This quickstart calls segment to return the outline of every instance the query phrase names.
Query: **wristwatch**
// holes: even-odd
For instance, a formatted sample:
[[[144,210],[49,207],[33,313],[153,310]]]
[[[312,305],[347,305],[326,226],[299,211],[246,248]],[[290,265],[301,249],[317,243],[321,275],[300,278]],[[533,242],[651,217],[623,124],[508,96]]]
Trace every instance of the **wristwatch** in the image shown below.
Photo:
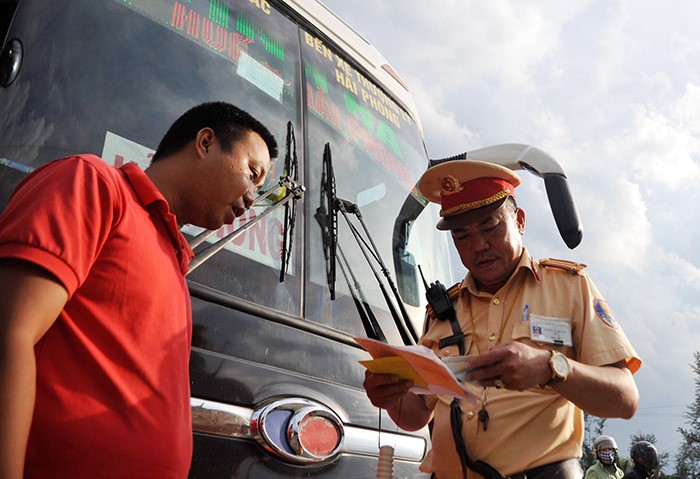
[[[568,360],[566,356],[556,351],[550,350],[551,356],[549,362],[550,367],[552,375],[548,383],[554,380],[566,381],[571,370],[571,367]]]

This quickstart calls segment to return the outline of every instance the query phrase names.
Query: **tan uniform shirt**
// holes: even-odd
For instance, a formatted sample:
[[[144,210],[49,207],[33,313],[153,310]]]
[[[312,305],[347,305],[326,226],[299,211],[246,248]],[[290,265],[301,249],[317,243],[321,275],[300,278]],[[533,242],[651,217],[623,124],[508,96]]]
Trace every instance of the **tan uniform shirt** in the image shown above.
[[[478,291],[470,273],[462,283],[456,307],[457,317],[465,337],[465,354],[474,355],[492,348],[498,344],[516,341],[539,348],[556,350],[577,361],[590,365],[601,366],[626,360],[631,371],[635,372],[642,363],[619,325],[610,314],[605,301],[585,272],[581,270],[568,271],[552,267],[544,267],[534,262],[525,249],[515,273],[495,295]],[[522,392],[503,389],[487,388],[486,408],[490,416],[486,432],[478,418],[478,409],[462,401],[464,429],[463,434],[471,459],[487,461],[505,476],[561,460],[580,457],[584,432],[582,411],[551,388],[535,387]],[[462,479],[461,466],[454,444],[450,423],[450,397],[426,396],[426,404],[434,410],[433,448],[428,454],[421,467],[424,472],[435,472],[439,479]],[[420,343],[433,349],[439,357],[460,355],[457,345],[439,349],[439,339],[453,335],[449,321],[433,320]],[[553,331],[571,331],[571,345],[543,342],[541,334],[553,338]],[[474,393],[481,397],[484,388],[474,387]],[[472,313],[476,335],[472,333]],[[479,477],[470,472],[469,477]]]

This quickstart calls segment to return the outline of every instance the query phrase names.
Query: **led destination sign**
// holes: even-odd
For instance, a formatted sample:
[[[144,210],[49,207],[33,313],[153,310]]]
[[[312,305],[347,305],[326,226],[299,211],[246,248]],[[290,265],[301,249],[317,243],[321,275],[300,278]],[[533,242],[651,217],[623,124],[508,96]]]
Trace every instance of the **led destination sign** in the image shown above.
[[[414,122],[384,91],[317,38],[304,31],[304,45],[310,65],[306,65],[304,71],[307,107],[309,111],[342,133],[370,157],[382,166],[409,191],[416,182],[416,169],[405,162],[406,152],[402,150],[413,143],[420,135]]]
[[[280,102],[284,84],[282,67],[285,60],[285,47],[269,30],[262,27],[255,17],[271,15],[271,7],[267,1],[254,0],[241,4],[250,6],[249,11],[231,9],[223,0],[208,0],[166,1],[140,0],[120,3],[201,45],[224,56],[239,65],[236,73],[258,87]],[[245,61],[240,65],[241,57]]]

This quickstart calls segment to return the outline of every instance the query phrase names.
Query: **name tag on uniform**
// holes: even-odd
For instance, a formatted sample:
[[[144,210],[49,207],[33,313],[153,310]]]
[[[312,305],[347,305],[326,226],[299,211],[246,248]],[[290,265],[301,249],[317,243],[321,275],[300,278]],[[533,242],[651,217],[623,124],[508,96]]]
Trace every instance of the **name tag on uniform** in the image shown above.
[[[530,313],[530,339],[537,342],[571,347],[573,346],[571,325],[569,320],[564,318],[555,318],[540,316]]]

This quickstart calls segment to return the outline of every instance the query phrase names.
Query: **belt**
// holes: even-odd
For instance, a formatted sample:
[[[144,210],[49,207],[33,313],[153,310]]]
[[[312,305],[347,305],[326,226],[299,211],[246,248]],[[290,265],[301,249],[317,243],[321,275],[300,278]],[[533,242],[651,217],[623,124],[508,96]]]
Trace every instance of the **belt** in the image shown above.
[[[508,476],[508,479],[552,479],[556,478],[565,479],[572,479],[582,477],[582,471],[580,467],[578,459],[568,459],[547,464],[540,466],[518,473]]]

